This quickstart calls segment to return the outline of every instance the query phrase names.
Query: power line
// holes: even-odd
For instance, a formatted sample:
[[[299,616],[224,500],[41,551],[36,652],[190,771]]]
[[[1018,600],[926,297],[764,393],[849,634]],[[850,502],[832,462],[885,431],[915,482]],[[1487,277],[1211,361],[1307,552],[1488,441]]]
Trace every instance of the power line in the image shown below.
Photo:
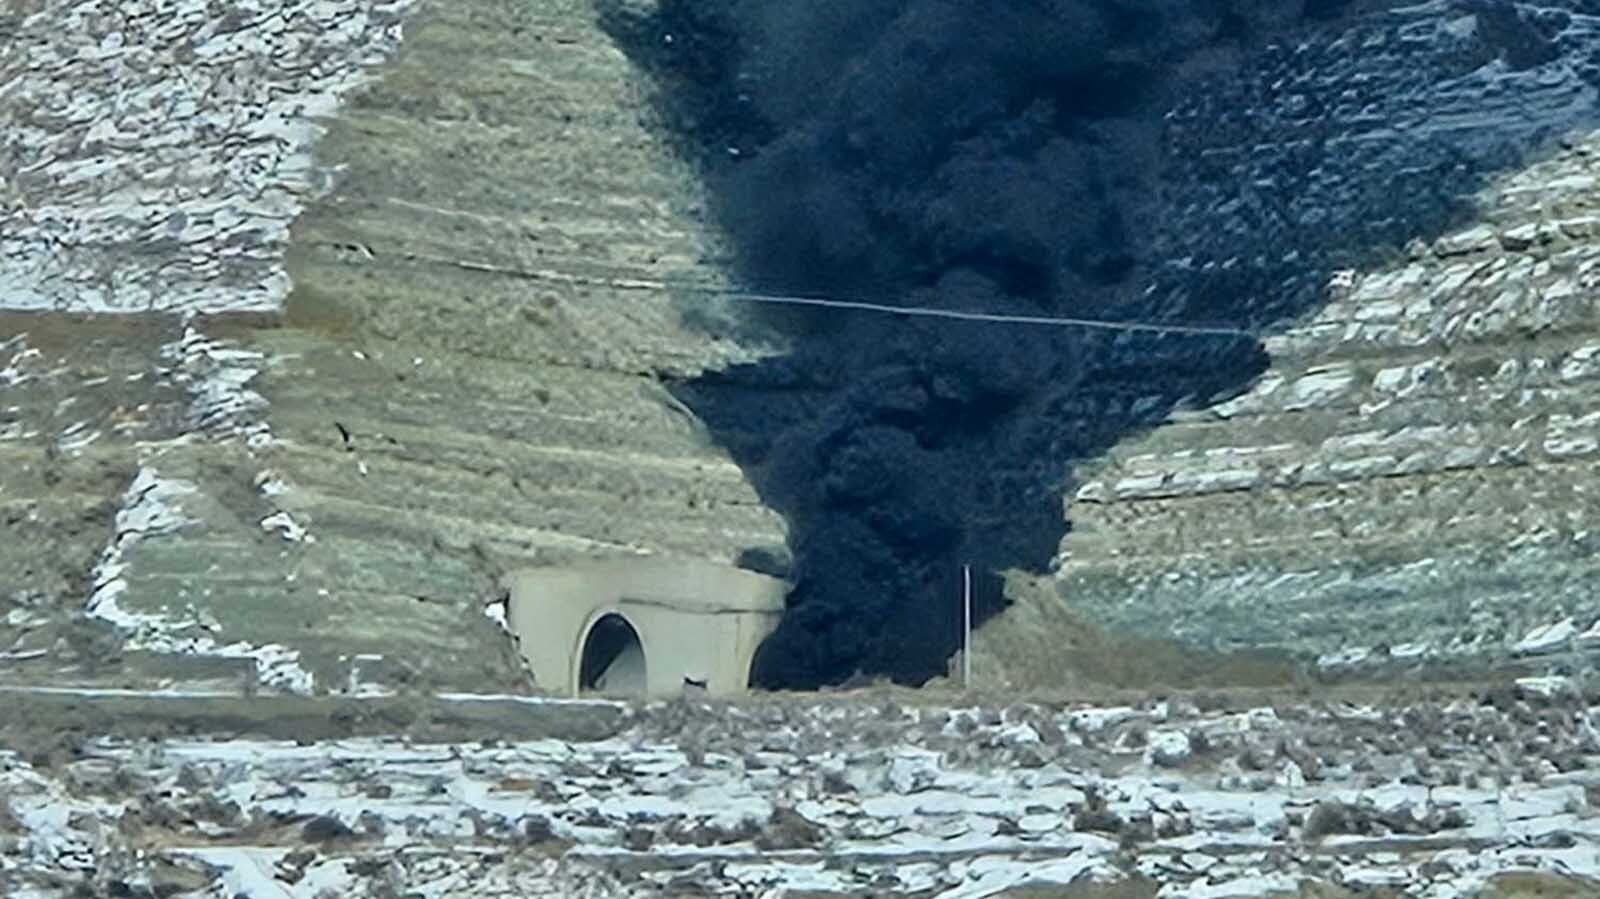
[[[676,284],[651,279],[609,278],[580,275],[550,270],[529,270],[419,253],[407,253],[407,258],[448,264],[470,270],[496,273],[527,279],[630,291],[664,293],[694,293],[744,303],[840,309],[895,315],[1048,327],[1072,327],[1096,330],[1150,333],[1169,333],[1202,336],[1256,339],[1257,335],[1243,329],[1227,327],[1116,321],[1070,317],[1017,315],[913,306],[898,306],[853,299],[762,293],[721,286]]]
[[[913,306],[896,306],[854,300],[750,293],[731,289],[720,289],[715,291],[727,299],[753,303],[838,308],[909,316],[1057,327],[1077,327],[1091,329],[1134,332],[1175,333],[1198,335],[1254,338],[1253,333],[1233,328],[1114,321],[1065,317],[1015,315],[955,310]]]

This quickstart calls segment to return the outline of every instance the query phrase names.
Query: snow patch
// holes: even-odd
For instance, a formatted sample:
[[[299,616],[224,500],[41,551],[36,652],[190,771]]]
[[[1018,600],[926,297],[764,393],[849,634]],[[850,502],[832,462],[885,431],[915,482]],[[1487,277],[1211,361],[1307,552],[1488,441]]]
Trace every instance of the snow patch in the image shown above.
[[[172,533],[193,522],[182,513],[177,501],[198,491],[194,484],[183,480],[162,478],[152,467],[141,468],[124,494],[122,505],[114,519],[114,534],[91,573],[91,593],[86,604],[86,612],[124,628],[136,630],[146,623],[146,617],[122,610],[116,600],[128,587],[122,576],[126,568],[124,554],[144,538]]]
[[[501,631],[515,640],[516,635],[509,625],[508,614],[508,597],[502,597],[490,602],[485,605],[483,610],[485,617],[494,622]]]
[[[314,689],[314,676],[299,665],[299,652],[277,644],[255,646],[245,642],[220,643],[208,632],[219,629],[216,623],[197,612],[185,618],[128,610],[118,600],[127,590],[128,552],[144,539],[171,534],[198,523],[183,513],[181,501],[199,490],[189,481],[163,477],[153,467],[143,466],[124,495],[122,505],[115,518],[114,534],[91,573],[92,590],[85,605],[86,614],[107,621],[126,633],[126,649],[255,661],[258,682],[267,687],[306,695]]]
[[[1188,761],[1193,756],[1193,749],[1190,737],[1182,731],[1162,730],[1150,734],[1148,746],[1145,755],[1147,764],[1165,767],[1177,767]]]
[[[0,354],[11,352],[4,367],[0,369],[0,387],[13,387],[21,385],[32,378],[25,366],[28,362],[41,356],[41,352],[27,345],[27,332],[22,332],[0,343]]]
[[[324,121],[398,49],[406,0],[288,0],[231,4],[223,17],[204,0],[52,0],[13,24],[11,42],[27,49],[0,96],[0,119],[6,120],[10,169],[0,181],[8,196],[0,207],[0,309],[100,313],[273,311],[280,308],[291,284],[282,262],[291,224],[307,203],[332,187],[335,173],[313,158]]]
[[[20,864],[20,871],[14,873],[26,885],[30,870],[58,875],[69,871],[83,878],[95,872],[99,858],[95,837],[101,821],[111,825],[121,808],[109,804],[84,802],[77,799],[59,782],[43,776],[14,753],[0,749],[0,796],[23,832],[21,842],[0,857]],[[38,895],[58,895],[44,890],[51,881],[45,880]],[[0,878],[0,882],[13,883],[9,876]]]
[[[301,542],[310,543],[315,542],[315,537],[309,534],[306,528],[297,522],[286,512],[279,511],[262,519],[260,525],[262,529],[269,532],[277,530],[285,541],[292,542]]]
[[[1515,681],[1517,688],[1522,692],[1548,699],[1567,693],[1577,693],[1577,686],[1571,678],[1559,675],[1550,675],[1546,676],[1533,676],[1520,678]]]
[[[1318,667],[1326,670],[1347,668],[1361,665],[1370,659],[1372,655],[1372,649],[1365,647],[1350,647],[1322,655],[1317,660]]]
[[[255,486],[263,497],[272,498],[289,493],[290,487],[275,471],[268,469],[258,473],[254,480]]]
[[[1579,632],[1574,620],[1569,617],[1557,622],[1538,627],[1529,632],[1524,638],[1512,647],[1513,652],[1522,655],[1536,655],[1558,650],[1566,646]]]
[[[422,896],[586,895],[573,886],[598,871],[638,866],[640,876],[595,894],[611,896],[906,892],[958,899],[1117,878],[1123,861],[1162,886],[1162,897],[1250,897],[1292,890],[1311,875],[1355,886],[1419,885],[1418,899],[1465,899],[1494,876],[1514,871],[1545,871],[1581,877],[1600,875],[1600,821],[1583,814],[1588,774],[1580,770],[1508,787],[1470,777],[1455,787],[1389,779],[1373,784],[1341,764],[1324,767],[1320,778],[1273,778],[1231,785],[1211,772],[1163,770],[1116,752],[1091,761],[1024,767],[1005,763],[1006,715],[979,715],[964,732],[929,746],[915,727],[878,745],[839,740],[821,753],[795,729],[825,724],[830,733],[883,715],[831,705],[796,709],[782,720],[763,721],[737,706],[719,710],[726,718],[691,737],[699,751],[654,733],[648,721],[607,740],[417,744],[403,738],[356,738],[315,743],[253,740],[90,743],[80,764],[101,772],[130,771],[150,785],[141,798],[115,794],[116,801],[188,807],[197,800],[237,805],[241,819],[221,826],[212,845],[159,850],[203,863],[220,895],[267,888],[257,878],[289,866],[300,879],[288,896],[364,893],[374,875],[344,863],[381,854]],[[1266,708],[1220,716],[1172,702],[1164,709],[1134,712],[1120,727],[1249,736],[1257,748],[1280,746],[1304,715],[1279,717]],[[266,818],[309,820],[327,817],[363,836],[360,850],[325,849],[309,861],[225,838]],[[1305,812],[1324,802],[1360,806],[1385,817],[1384,833],[1323,835],[1317,865],[1306,864]],[[28,827],[38,833],[83,830],[84,815],[50,811],[51,785],[36,777],[25,788],[0,765],[0,791],[29,792]],[[1108,816],[1155,827],[1130,844],[1114,834],[1081,831],[1070,812],[1093,793]],[[536,832],[578,844],[534,871],[507,860],[505,844]],[[813,829],[814,841],[794,849],[764,849],[760,836],[779,808],[790,808]],[[1456,810],[1461,823],[1413,832],[1401,820],[1429,821],[1440,808]],[[1440,711],[1468,726],[1498,714],[1465,704]],[[1034,710],[1061,728],[1080,710]],[[1399,775],[1399,751],[1375,768]],[[37,870],[59,870],[58,857],[40,857]],[[503,880],[522,886],[502,893],[482,886]],[[989,746],[997,756],[975,760],[964,753]],[[552,700],[466,695],[463,700]],[[114,818],[88,833],[116,833]],[[1335,752],[1347,760],[1358,747],[1342,744]],[[707,845],[696,836],[706,828],[719,837]],[[1345,708],[1345,719],[1368,710]]]
[[[68,455],[75,456],[80,455],[86,447],[102,436],[103,432],[99,429],[89,430],[87,421],[79,421],[70,425],[57,435],[55,443],[58,450]]]
[[[1576,637],[1577,644],[1582,648],[1600,648],[1600,618],[1597,618],[1591,626],[1585,631]]]
[[[256,419],[267,406],[267,400],[248,386],[264,366],[264,353],[235,348],[224,341],[208,338],[190,324],[178,341],[163,348],[162,356],[174,366],[170,372],[175,382],[186,387],[189,393],[188,424],[192,430],[218,439],[241,438],[250,449],[264,448],[273,442],[270,426]]]
[[[1118,875],[1105,859],[1083,854],[1060,860],[1040,862],[1019,860],[1002,856],[980,857],[965,868],[968,883],[937,894],[936,899],[986,899],[1018,888],[1066,885],[1098,875],[1102,879],[1116,880]]]

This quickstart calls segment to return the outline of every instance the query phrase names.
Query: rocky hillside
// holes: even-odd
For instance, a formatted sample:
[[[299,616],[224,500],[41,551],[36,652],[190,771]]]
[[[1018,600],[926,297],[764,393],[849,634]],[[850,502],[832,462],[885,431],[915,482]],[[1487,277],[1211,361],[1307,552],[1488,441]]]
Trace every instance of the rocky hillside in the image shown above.
[[[786,353],[773,330],[686,323],[684,286],[722,284],[728,262],[691,173],[653,123],[641,76],[579,0],[394,3],[352,0],[257,3],[19,0],[0,19],[0,327],[0,894],[19,897],[644,896],[1172,897],[1406,895],[1436,899],[1586,895],[1596,890],[1597,700],[1579,679],[1547,677],[1434,693],[1191,692],[1050,704],[883,693],[636,705],[536,698],[493,617],[505,567],[600,553],[651,552],[784,567],[787,529],[716,436],[661,384]],[[1299,268],[1265,376],[1083,464],[1059,569],[980,635],[979,677],[1022,684],[1042,670],[1104,676],[1120,643],[1060,667],[1063,650],[1097,627],[1206,645],[1283,648],[1338,668],[1374,660],[1569,652],[1593,645],[1583,500],[1591,457],[1588,175],[1586,18],[1556,15],[1553,56],[1474,4],[1431,2],[1351,36],[1265,57],[1256,79],[1200,86],[1173,114],[1172,147],[1196,166],[1231,164],[1258,197],[1316,197],[1311,209],[1206,194],[1224,181],[1172,168],[1170,259],[1151,301],[1205,308],[1202,273],[1237,269],[1227,235],[1283,237],[1282,260],[1349,224],[1315,211],[1351,209],[1296,182],[1273,195],[1252,165],[1288,166],[1256,132],[1316,111],[1272,86],[1295,72],[1342,72],[1322,90],[1355,91],[1325,163],[1390,164],[1365,155],[1415,102],[1422,129],[1487,138],[1458,171],[1464,213],[1392,259],[1334,255]],[[1085,420],[1165,416],[1110,366]],[[1377,69],[1444,87],[1368,110],[1357,87]],[[1246,211],[1290,208],[1308,215],[1304,241],[1261,227]],[[1210,103],[1284,113],[1221,127]],[[1375,191],[1403,199],[1415,183],[1398,174]]]
[[[1168,265],[1150,286],[1152,303],[1220,314],[1233,294],[1271,289],[1277,315],[1294,315],[1287,327],[1267,329],[1268,371],[1217,403],[1187,403],[1104,455],[1081,464],[1066,500],[1071,528],[1055,561],[1055,589],[1031,594],[980,637],[981,669],[1015,683],[1038,679],[1025,659],[1042,652],[1065,607],[1116,630],[1226,650],[1281,650],[1330,670],[1443,663],[1494,664],[1529,655],[1562,666],[1591,666],[1600,644],[1600,602],[1595,591],[1596,355],[1600,351],[1595,108],[1600,21],[1563,11],[1528,14],[1508,33],[1502,8],[1430,2],[1268,48],[1233,77],[1204,85],[1169,113]],[[1171,398],[1139,394],[1136,379],[1112,379],[1099,391],[1098,408],[1109,416],[1163,407]]]
[[[584,4],[444,3],[427,8],[353,2],[244,6],[219,21],[204,5],[73,4],[74,27],[62,27],[63,5],[42,4],[10,25],[19,36],[5,60],[7,114],[26,124],[5,142],[17,176],[9,178],[0,327],[0,522],[0,627],[9,677],[51,679],[65,662],[128,666],[129,676],[239,679],[304,693],[378,680],[483,689],[523,682],[508,643],[484,614],[505,566],[600,553],[659,552],[730,561],[751,548],[782,549],[785,530],[691,416],[658,385],[658,372],[687,374],[759,351],[689,333],[654,280],[715,277],[716,251],[696,220],[693,183],[640,121],[631,66],[600,34]],[[83,611],[122,635],[107,645],[79,620]]]
[[[121,664],[154,676],[242,678],[277,690],[347,689],[353,678],[465,688],[522,681],[511,651],[482,611],[507,566],[601,553],[658,552],[784,567],[786,531],[771,468],[740,454],[753,417],[683,404],[661,382],[707,374],[786,422],[833,401],[755,368],[787,350],[770,327],[712,328],[677,287],[721,285],[727,261],[691,172],[654,125],[645,82],[583,4],[480,3],[420,8],[349,1],[205,15],[204,8],[79,4],[71,14],[39,2],[8,19],[6,160],[0,427],[6,663],[18,678],[52,678],[53,664]],[[1057,561],[1058,591],[1025,595],[981,637],[982,671],[1020,684],[1049,669],[1057,616],[1208,648],[1281,650],[1329,665],[1442,657],[1475,661],[1594,645],[1585,484],[1594,458],[1590,410],[1592,112],[1599,31],[1587,15],[1520,4],[1512,18],[1465,3],[1436,2],[1330,24],[1189,83],[1164,118],[1162,187],[1148,216],[1159,265],[1142,291],[1146,316],[1214,317],[1237,292],[1272,301],[1251,306],[1271,368],[1251,381],[1203,337],[1079,345],[1091,363],[1068,396],[1014,409],[1025,421],[958,457],[968,469],[1003,448],[981,518],[990,528],[1045,469],[1071,472],[1063,517],[1025,527],[1024,543],[1071,526]],[[942,522],[938,478],[888,522]],[[847,496],[871,489],[836,473],[817,483]],[[1103,455],[1071,456],[1125,430],[1137,434]],[[834,532],[802,504],[809,534]]]

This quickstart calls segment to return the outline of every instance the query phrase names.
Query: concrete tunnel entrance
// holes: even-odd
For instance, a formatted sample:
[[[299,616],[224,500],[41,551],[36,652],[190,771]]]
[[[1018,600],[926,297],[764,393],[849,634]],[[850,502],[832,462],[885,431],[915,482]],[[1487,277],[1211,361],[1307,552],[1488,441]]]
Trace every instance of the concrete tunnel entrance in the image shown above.
[[[608,613],[601,617],[590,629],[584,642],[581,656],[579,686],[581,692],[628,693],[643,694],[648,684],[646,661],[642,642],[637,631],[627,619],[616,613]]]
[[[515,570],[507,573],[507,621],[537,686],[554,694],[577,695],[584,693],[671,696],[699,690],[714,695],[735,695],[748,689],[753,654],[782,618],[787,582],[718,562],[628,555]]]

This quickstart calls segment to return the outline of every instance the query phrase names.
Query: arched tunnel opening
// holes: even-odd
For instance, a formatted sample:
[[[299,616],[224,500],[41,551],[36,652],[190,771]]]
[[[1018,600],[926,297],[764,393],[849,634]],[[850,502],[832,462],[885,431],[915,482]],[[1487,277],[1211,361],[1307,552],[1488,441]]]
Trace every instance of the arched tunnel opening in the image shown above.
[[[647,686],[647,666],[642,642],[637,631],[627,619],[616,613],[608,613],[595,622],[584,639],[580,662],[579,691],[620,694],[644,694]]]

